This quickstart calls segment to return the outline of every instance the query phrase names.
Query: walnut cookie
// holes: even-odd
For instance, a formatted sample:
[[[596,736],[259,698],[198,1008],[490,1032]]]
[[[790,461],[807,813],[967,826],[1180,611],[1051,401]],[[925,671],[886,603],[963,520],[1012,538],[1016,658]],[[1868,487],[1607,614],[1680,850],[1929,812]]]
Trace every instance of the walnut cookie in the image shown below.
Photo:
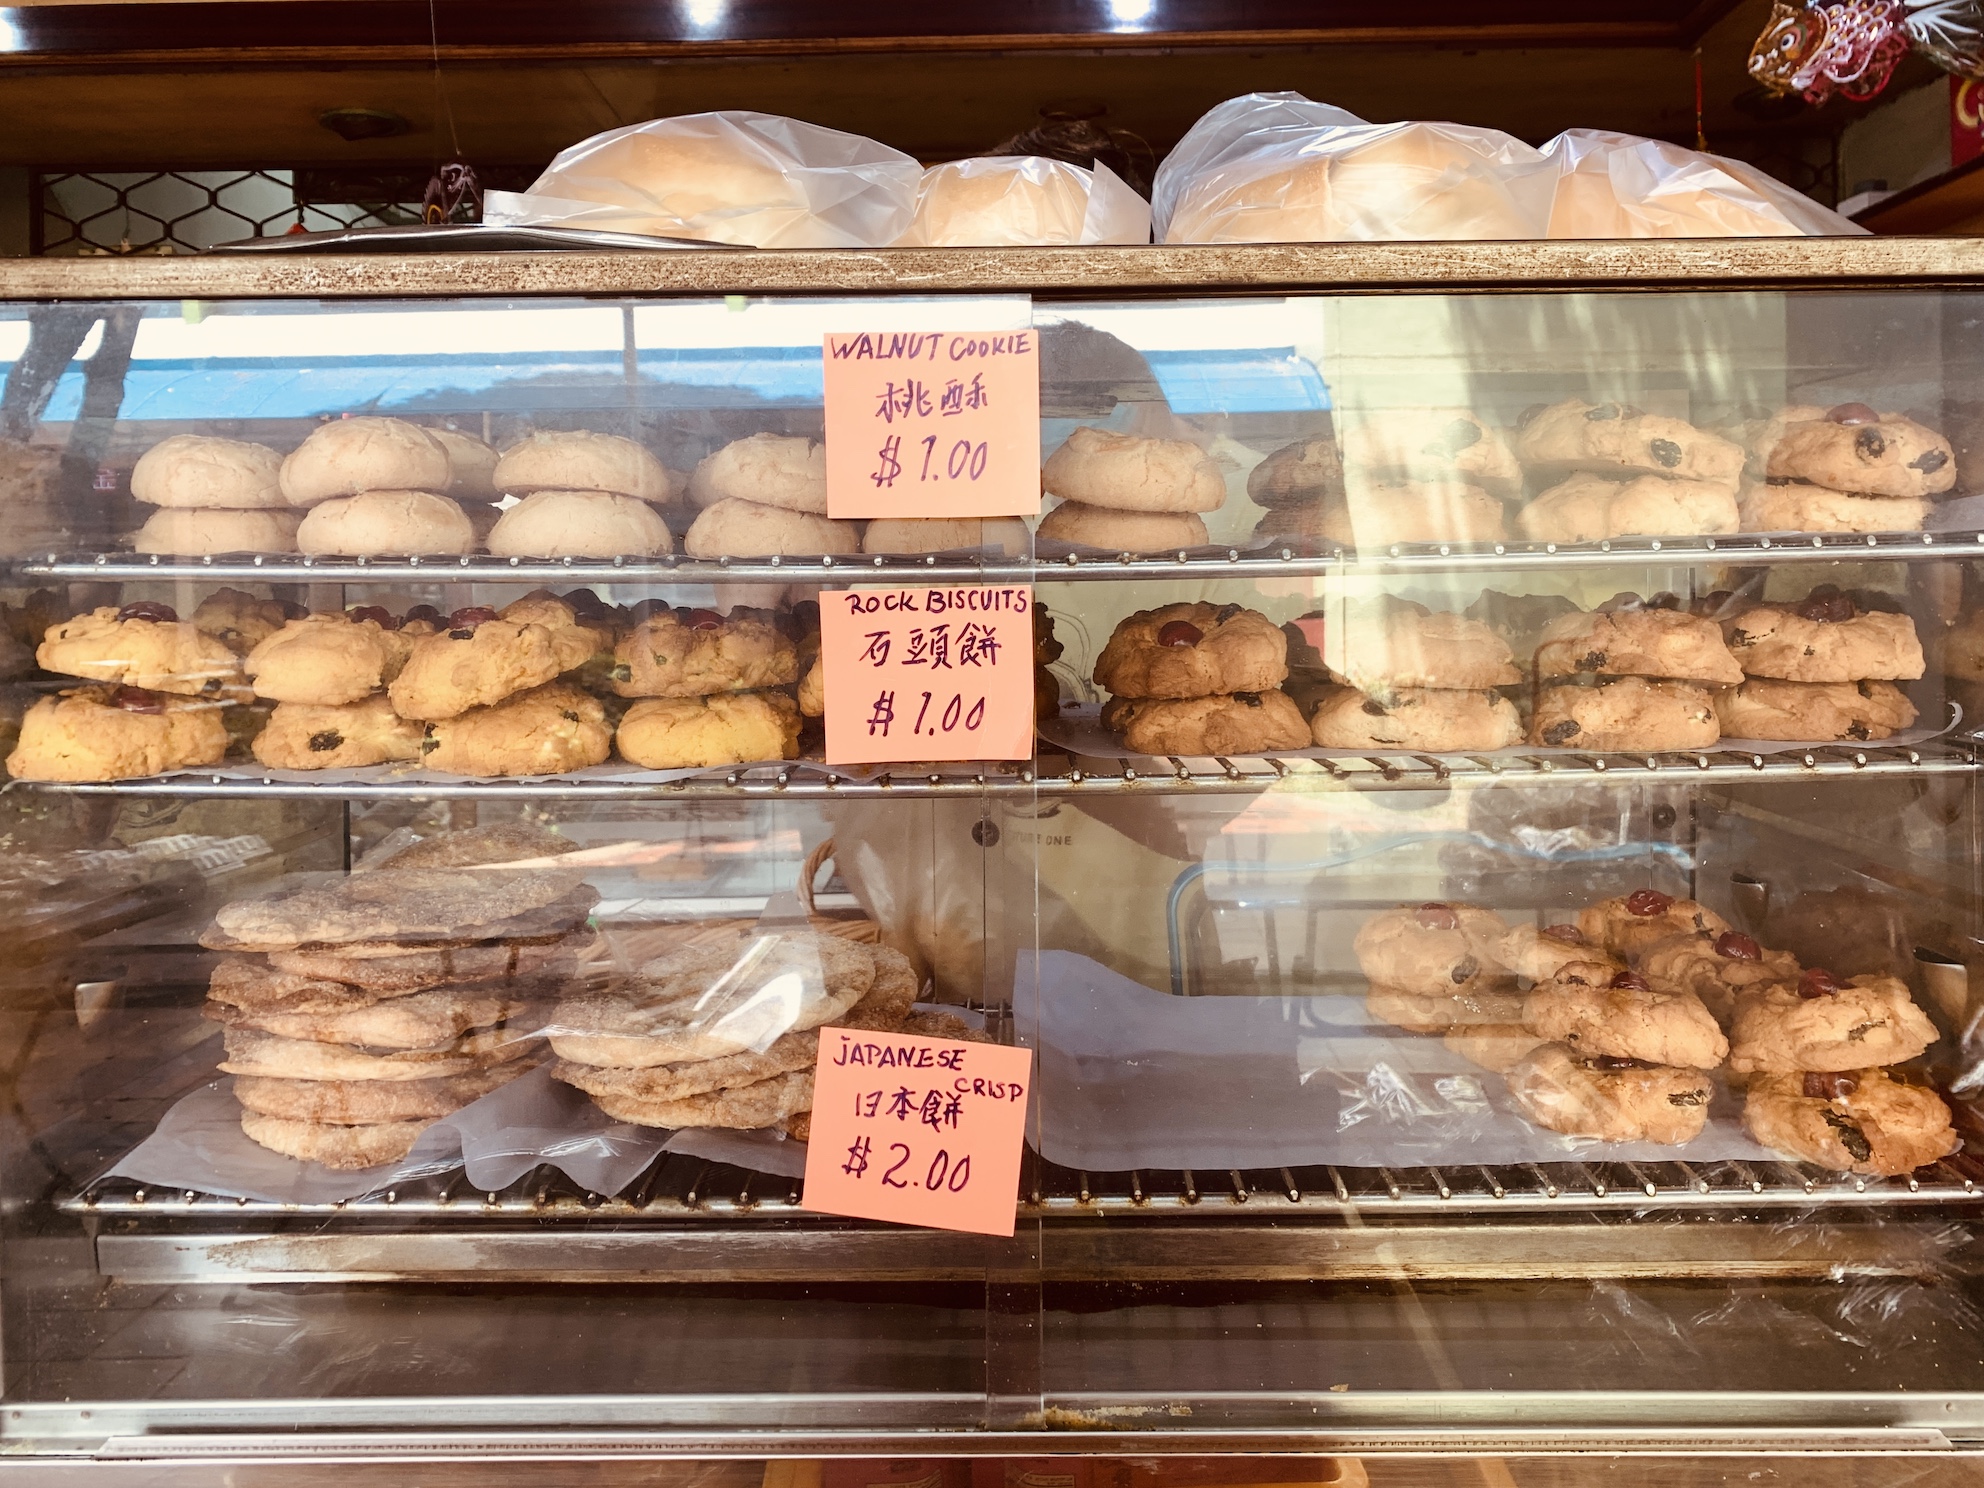
[[[1697,1069],[1654,1065],[1606,1056],[1581,1057],[1563,1044],[1545,1043],[1511,1065],[1505,1076],[1510,1096],[1520,1112],[1532,1122],[1562,1134],[1611,1142],[1644,1140],[1677,1147],[1699,1135],[1706,1123],[1713,1088],[1708,1078]]]
[[[1143,699],[1185,699],[1274,689],[1287,677],[1287,643],[1282,631],[1258,613],[1238,605],[1186,602],[1138,612],[1119,622],[1095,664],[1092,680],[1116,696]]]
[[[1899,1176],[1954,1153],[1962,1143],[1952,1127],[1950,1108],[1934,1091],[1908,1083],[1880,1067],[1853,1071],[1784,1073],[1751,1080],[1746,1093],[1743,1126],[1759,1143],[1798,1159],[1832,1169],[1881,1176]]]
[[[1531,989],[1524,1001],[1522,1024],[1541,1037],[1562,1044],[1583,1056],[1609,1056],[1680,1068],[1709,1069],[1719,1065],[1728,1054],[1727,1039],[1699,998],[1685,990],[1656,991],[1645,978],[1634,972],[1609,973],[1601,963],[1573,963]]]
[[[1868,974],[1840,980],[1822,969],[1806,969],[1795,983],[1770,983],[1746,992],[1737,1002],[1732,1022],[1730,1068],[1739,1074],[1845,1071],[1904,1062],[1923,1053],[1939,1038],[1935,1026],[1913,1002],[1905,984],[1891,976]]]
[[[1368,919],[1358,931],[1352,946],[1362,971],[1372,983],[1414,994],[1437,996],[1483,992],[1511,986],[1505,966],[1497,959],[1497,950],[1509,928],[1498,914],[1474,905],[1435,902],[1386,910]]]

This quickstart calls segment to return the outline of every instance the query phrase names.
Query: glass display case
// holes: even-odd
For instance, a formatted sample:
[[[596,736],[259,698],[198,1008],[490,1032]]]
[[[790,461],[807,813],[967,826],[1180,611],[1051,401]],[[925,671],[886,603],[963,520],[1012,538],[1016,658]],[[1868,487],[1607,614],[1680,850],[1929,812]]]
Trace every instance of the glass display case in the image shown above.
[[[0,545],[5,557],[5,1171],[0,1183],[0,1470],[386,1474],[455,1457],[630,1482],[659,1456],[1261,1452],[1644,1457],[1814,1452],[1814,1482],[1871,1453],[1958,1463],[1984,1437],[1975,978],[1983,967],[1976,710],[1984,704],[1984,310],[1962,242],[1759,243],[210,259],[0,265]],[[837,330],[1036,330],[1044,516],[1020,524],[852,523],[825,515],[820,338]],[[1031,1047],[1036,1079],[1010,1240],[809,1212],[802,1188],[816,1040],[834,1025]],[[848,766],[821,758],[818,593],[854,585],[1033,585],[1037,744],[1028,759]]]

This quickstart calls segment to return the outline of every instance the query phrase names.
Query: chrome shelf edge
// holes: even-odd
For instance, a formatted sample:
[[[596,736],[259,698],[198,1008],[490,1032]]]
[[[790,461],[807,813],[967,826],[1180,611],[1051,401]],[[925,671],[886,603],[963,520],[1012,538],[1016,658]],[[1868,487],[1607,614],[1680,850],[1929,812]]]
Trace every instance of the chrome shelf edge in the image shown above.
[[[238,556],[189,559],[117,553],[53,554],[9,560],[8,569],[21,578],[110,581],[179,580],[369,583],[771,583],[898,582],[999,583],[1331,576],[1386,573],[1838,561],[1896,561],[1984,557],[1984,533],[1795,534],[1615,539],[1592,543],[1398,544],[1379,550],[1304,551],[1294,546],[1236,547],[1152,555],[1092,553],[1004,560],[943,555],[845,555],[743,560],[707,560],[676,556],[645,560],[458,557],[348,559]]]

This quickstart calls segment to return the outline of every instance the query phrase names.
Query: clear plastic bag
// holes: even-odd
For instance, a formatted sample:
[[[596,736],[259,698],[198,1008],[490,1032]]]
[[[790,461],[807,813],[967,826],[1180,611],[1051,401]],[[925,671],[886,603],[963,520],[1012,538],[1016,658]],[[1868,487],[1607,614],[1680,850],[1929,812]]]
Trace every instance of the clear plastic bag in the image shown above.
[[[1092,170],[1040,156],[973,157],[938,165],[924,172],[913,219],[899,246],[1012,246],[1085,244],[1142,244],[1150,241],[1150,205],[1099,161]]]
[[[748,111],[723,111],[656,120],[604,132],[562,150],[526,193],[488,192],[483,221],[505,226],[564,226],[780,249],[879,247],[895,243],[909,224],[923,170],[913,157],[869,139],[778,116]]]
[[[1560,134],[1542,147],[1542,154],[1555,164],[1557,175],[1548,231],[1551,238],[1589,238],[1801,236],[1865,234],[1868,230],[1747,164],[1656,140],[1598,130],[1573,129]]]
[[[1224,102],[1203,115],[1157,170],[1152,219],[1158,242],[1181,243],[1426,239],[1507,239],[1545,236],[1555,171],[1534,147],[1499,131],[1445,123],[1371,124],[1341,109],[1289,92],[1252,94]]]

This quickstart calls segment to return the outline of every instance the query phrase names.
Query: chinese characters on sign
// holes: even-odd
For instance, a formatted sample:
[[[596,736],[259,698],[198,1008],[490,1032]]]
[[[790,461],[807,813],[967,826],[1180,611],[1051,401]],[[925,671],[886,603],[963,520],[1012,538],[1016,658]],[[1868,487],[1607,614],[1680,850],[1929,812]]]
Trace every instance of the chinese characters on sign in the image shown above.
[[[893,763],[914,761],[1023,759],[1031,756],[1033,737],[1032,591],[1028,585],[826,591],[821,593],[821,641],[826,703],[826,759],[832,763]]]
[[[1015,1208],[1032,1057],[1029,1049],[827,1027],[821,1030],[802,1205],[817,1212],[1005,1236],[1014,1233]]]
[[[829,515],[836,518],[957,518],[1035,515],[1040,506],[1038,340],[1033,330],[994,332],[908,332],[828,334],[824,346]]]

